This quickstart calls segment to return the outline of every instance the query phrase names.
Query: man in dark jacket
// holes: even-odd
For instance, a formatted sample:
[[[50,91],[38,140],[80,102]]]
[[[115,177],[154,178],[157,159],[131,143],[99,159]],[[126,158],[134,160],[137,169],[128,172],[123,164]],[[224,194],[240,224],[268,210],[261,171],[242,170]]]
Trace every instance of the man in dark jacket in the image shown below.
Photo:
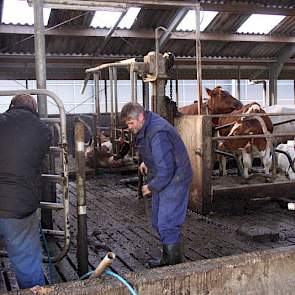
[[[163,244],[163,256],[158,259],[151,259],[148,263],[150,267],[176,264],[182,262],[181,227],[185,220],[190,186],[193,174],[189,158],[184,144],[176,129],[168,122],[157,114],[145,110],[139,103],[127,103],[122,109],[121,114],[121,120],[127,124],[129,129],[136,135],[136,141],[140,157],[143,162],[140,166],[140,171],[147,174],[147,184],[142,187],[142,192],[144,196],[152,194],[152,222],[153,226],[157,231]]]
[[[6,245],[9,257],[14,268],[20,288],[29,288],[36,285],[45,285],[44,274],[42,268],[42,261],[41,248],[39,236],[39,221],[36,210],[39,205],[40,191],[41,165],[44,157],[48,150],[51,138],[50,130],[47,125],[40,121],[37,112],[37,105],[35,99],[29,95],[24,94],[15,96],[12,100],[8,111],[0,115],[0,132],[1,136],[0,147],[0,235],[4,238]]]

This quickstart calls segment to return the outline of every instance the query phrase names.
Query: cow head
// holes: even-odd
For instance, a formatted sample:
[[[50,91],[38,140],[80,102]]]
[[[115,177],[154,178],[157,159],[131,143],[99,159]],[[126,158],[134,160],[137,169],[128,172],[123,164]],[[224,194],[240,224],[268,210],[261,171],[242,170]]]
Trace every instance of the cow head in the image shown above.
[[[243,106],[241,102],[240,101],[236,99],[226,91],[221,88],[221,86],[218,86],[211,90],[208,88],[206,88],[206,91],[209,97],[208,100],[207,105],[208,109],[208,113],[212,115],[217,114],[222,114],[229,113],[237,109],[239,109]]]

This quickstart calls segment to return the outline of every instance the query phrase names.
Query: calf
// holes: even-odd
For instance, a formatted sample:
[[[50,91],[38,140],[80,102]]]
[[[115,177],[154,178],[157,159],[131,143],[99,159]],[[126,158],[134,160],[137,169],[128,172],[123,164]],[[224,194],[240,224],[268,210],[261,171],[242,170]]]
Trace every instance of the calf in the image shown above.
[[[279,168],[284,172],[286,173],[287,177],[291,180],[295,180],[295,174],[292,169],[291,170],[290,164],[285,154],[279,153],[278,157],[277,158],[278,164],[278,168]],[[284,144],[279,144],[276,149],[286,152],[290,155],[291,159],[293,162],[294,164],[295,158],[295,152],[294,141],[290,141],[293,142],[293,147],[292,145]]]

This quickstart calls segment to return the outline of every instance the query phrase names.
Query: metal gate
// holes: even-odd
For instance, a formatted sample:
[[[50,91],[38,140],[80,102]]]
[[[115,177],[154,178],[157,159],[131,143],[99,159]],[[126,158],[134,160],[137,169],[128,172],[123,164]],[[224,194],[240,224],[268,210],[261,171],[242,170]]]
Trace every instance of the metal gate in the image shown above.
[[[51,146],[49,150],[50,153],[60,153],[61,159],[61,174],[42,174],[42,179],[51,182],[60,184],[62,188],[62,195],[61,202],[40,202],[40,208],[54,210],[64,210],[64,230],[43,229],[43,232],[48,235],[63,236],[64,238],[64,242],[63,246],[58,254],[50,258],[44,257],[45,261],[57,262],[67,255],[70,245],[70,235],[69,212],[68,176],[69,176],[68,170],[67,147],[66,124],[66,116],[64,106],[60,98],[54,92],[44,89],[32,89],[28,90],[16,90],[0,91],[0,96],[13,96],[21,94],[38,95],[45,95],[51,97],[56,104],[59,110],[59,118],[40,118],[41,120],[46,122],[49,124],[58,124],[59,128],[59,141],[58,146]]]

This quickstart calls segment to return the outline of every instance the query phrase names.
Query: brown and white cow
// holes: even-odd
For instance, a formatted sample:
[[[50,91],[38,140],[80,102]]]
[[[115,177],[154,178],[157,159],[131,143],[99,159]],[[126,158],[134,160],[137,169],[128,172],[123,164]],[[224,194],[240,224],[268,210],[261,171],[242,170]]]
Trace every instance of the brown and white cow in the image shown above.
[[[113,147],[109,137],[102,132],[101,134],[98,134],[97,142],[102,144],[97,146],[97,156],[95,160],[98,167],[111,168],[120,167],[128,163],[132,162],[132,159],[126,159],[129,151],[129,145],[127,150],[126,145],[122,145],[119,152],[115,157],[113,154]],[[94,141],[92,140],[91,144],[86,148],[85,153],[85,157],[86,165],[93,168],[94,164]]]
[[[234,117],[220,118],[213,121],[213,124],[217,126],[221,126],[229,124],[229,126],[218,131],[221,136],[249,135],[269,133],[273,133],[273,126],[269,116],[264,116],[261,118],[252,118],[243,117],[242,114],[266,113],[264,111],[258,103],[251,103],[244,106],[242,103],[220,87],[217,87],[212,90],[205,88],[209,97],[207,105],[208,107],[208,113],[212,115],[218,114],[241,115],[240,117]],[[225,150],[235,153],[238,152],[238,156],[242,158],[244,169],[244,177],[249,178],[249,170],[252,166],[253,155],[258,152],[265,169],[265,174],[269,174],[270,167],[272,162],[271,157],[271,153],[272,145],[270,140],[265,138],[255,138],[251,139],[243,139],[225,140],[219,144],[219,148]],[[226,174],[224,157],[222,163],[223,173]]]

